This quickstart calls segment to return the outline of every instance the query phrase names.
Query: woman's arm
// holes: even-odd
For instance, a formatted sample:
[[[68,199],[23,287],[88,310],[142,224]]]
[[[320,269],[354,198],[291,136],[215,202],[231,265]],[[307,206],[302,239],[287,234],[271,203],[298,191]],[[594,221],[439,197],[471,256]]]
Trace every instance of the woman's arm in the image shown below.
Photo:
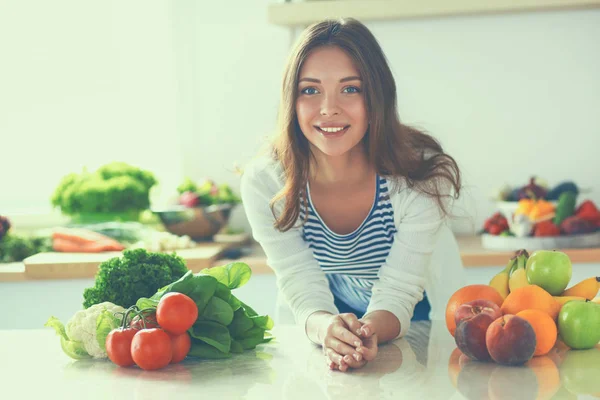
[[[278,179],[280,171],[271,163],[262,163],[252,165],[244,171],[241,182],[241,191],[242,203],[251,226],[253,235],[266,254],[268,264],[275,272],[279,289],[289,305],[295,316],[296,322],[305,327],[309,316],[316,312],[321,311],[331,314],[338,313],[326,278],[307,243],[302,238],[300,228],[295,227],[283,233],[274,228],[274,217],[269,205],[271,200],[281,187],[282,183]],[[314,336],[312,329],[310,334]]]
[[[397,232],[394,236],[394,241],[386,261],[380,268],[377,281],[372,288],[372,297],[366,315],[373,315],[373,322],[378,329],[384,329],[385,338],[380,332],[376,332],[380,342],[397,338],[405,335],[409,328],[415,305],[422,299],[425,285],[425,278],[432,254],[437,242],[442,226],[445,222],[445,217],[440,209],[436,199],[415,191],[405,190],[392,198]],[[443,199],[450,208],[450,199]]]

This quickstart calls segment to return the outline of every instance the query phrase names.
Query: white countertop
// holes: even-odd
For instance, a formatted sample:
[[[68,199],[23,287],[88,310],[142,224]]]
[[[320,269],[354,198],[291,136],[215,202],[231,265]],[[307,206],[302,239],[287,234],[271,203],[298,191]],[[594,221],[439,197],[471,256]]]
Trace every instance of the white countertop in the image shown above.
[[[226,360],[204,360],[190,359],[158,371],[144,371],[136,367],[121,368],[106,360],[75,361],[67,357],[61,350],[59,338],[52,329],[18,330],[0,330],[1,398],[30,399],[184,399],[284,399],[288,400],[385,399],[482,399],[490,393],[490,398],[533,399],[536,392],[543,399],[600,398],[600,385],[597,397],[575,395],[565,390],[560,377],[593,374],[592,385],[599,385],[600,360],[577,371],[561,370],[561,363],[568,352],[553,350],[552,355],[543,357],[527,367],[505,367],[494,364],[472,362],[462,366],[457,362],[454,341],[441,320],[430,323],[414,323],[407,337],[381,346],[378,358],[362,369],[347,373],[329,370],[320,349],[307,342],[300,328],[292,326],[276,326],[273,332],[278,340]]]

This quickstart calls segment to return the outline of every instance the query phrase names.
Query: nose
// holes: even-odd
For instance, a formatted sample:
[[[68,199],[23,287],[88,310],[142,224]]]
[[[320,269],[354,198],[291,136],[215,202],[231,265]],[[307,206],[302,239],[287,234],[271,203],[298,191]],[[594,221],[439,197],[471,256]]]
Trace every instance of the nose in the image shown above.
[[[323,116],[330,116],[337,115],[341,112],[340,111],[335,95],[328,95],[324,97],[321,105],[321,109],[320,114]]]

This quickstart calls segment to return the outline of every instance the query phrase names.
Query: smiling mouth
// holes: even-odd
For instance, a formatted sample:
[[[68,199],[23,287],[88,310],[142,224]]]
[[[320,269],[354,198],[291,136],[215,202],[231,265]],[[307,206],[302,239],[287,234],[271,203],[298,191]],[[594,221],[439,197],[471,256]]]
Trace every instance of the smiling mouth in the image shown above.
[[[349,129],[350,125],[347,125],[343,127],[332,127],[320,128],[319,126],[315,126],[315,129],[325,136],[330,137],[340,136],[342,135]]]

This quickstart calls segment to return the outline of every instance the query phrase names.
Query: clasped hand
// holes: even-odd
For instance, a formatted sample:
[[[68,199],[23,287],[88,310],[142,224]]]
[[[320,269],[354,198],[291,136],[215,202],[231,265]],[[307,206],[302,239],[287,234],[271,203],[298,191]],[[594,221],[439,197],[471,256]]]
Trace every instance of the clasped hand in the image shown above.
[[[322,346],[325,356],[330,369],[344,372],[351,368],[360,368],[367,364],[367,362],[375,359],[378,349],[377,336],[372,325],[367,322],[361,322],[353,313],[345,313],[331,316],[322,340]]]

